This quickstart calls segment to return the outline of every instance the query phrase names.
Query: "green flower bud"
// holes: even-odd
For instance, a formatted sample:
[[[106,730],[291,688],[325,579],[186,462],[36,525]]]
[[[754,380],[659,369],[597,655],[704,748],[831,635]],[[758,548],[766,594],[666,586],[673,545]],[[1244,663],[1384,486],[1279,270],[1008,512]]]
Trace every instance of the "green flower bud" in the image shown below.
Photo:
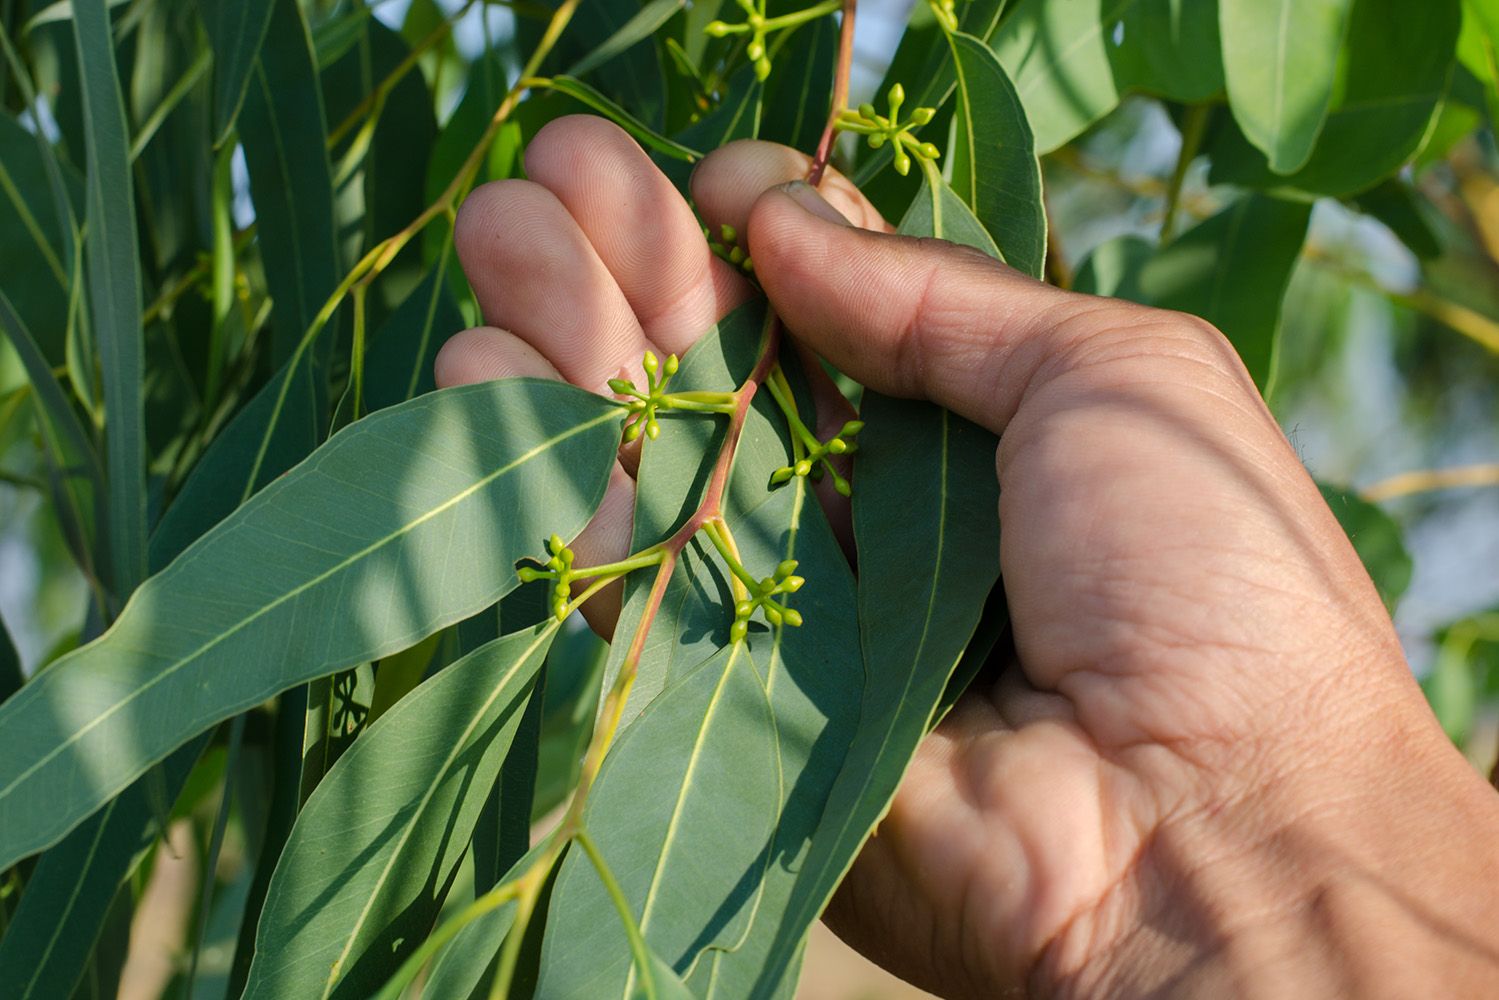
[[[784,593],[794,593],[800,590],[805,584],[805,579],[799,576],[790,576],[782,582],[781,588]]]
[[[790,480],[794,474],[794,470],[790,467],[781,467],[771,474],[770,485],[780,485]]]
[[[778,564],[775,574],[776,577],[784,580],[792,575],[795,571],[798,565],[797,560],[791,559],[787,559]]]
[[[769,60],[762,55],[756,60],[754,65],[756,78],[762,82],[770,76],[771,68],[771,64]]]
[[[917,148],[919,154],[927,159],[934,160],[940,158],[940,150],[932,142],[923,142]]]
[[[747,273],[753,273],[754,269],[753,259],[747,256],[746,256],[741,265],[742,269]]]
[[[654,419],[647,421],[646,432],[648,439],[655,440],[659,437],[660,431],[659,423]]]
[[[659,361],[656,355],[652,351],[648,350],[644,353],[642,364],[643,369],[648,373],[653,375],[657,372],[659,365]]]
[[[768,595],[774,592],[776,588],[776,581],[771,577],[766,577],[761,579],[758,585],[759,592],[763,595]]]
[[[565,620],[567,616],[566,605],[565,601],[559,600],[554,602],[553,607],[553,615],[559,622]]]
[[[827,443],[827,452],[834,454],[843,454],[848,450],[849,444],[840,438],[835,437]]]
[[[835,491],[846,498],[851,497],[851,487],[848,481],[839,476],[835,476],[834,481],[834,485]]]
[[[781,611],[773,604],[767,603],[764,608],[765,618],[773,625],[781,625],[783,618]]]
[[[794,469],[795,475],[799,477],[806,477],[812,470],[812,463],[806,459],[796,462]]]
[[[664,367],[664,372],[667,377],[675,375],[679,368],[679,358],[674,354],[670,354],[667,358]]]
[[[731,244],[737,242],[738,237],[737,230],[731,225],[727,224],[723,224],[720,228],[721,237],[726,244]]]
[[[868,103],[862,103],[858,109],[859,115],[873,124],[877,116],[876,110],[872,104]]]
[[[626,426],[624,430],[623,439],[627,444],[633,442],[639,437],[641,430],[641,422],[637,420]]]
[[[543,571],[529,567],[522,567],[517,570],[517,575],[520,581],[524,583],[530,583],[545,578],[547,575]]]
[[[564,542],[560,535],[553,533],[548,540],[549,547],[553,553],[560,553],[566,547]]]
[[[763,58],[765,51],[763,41],[759,38],[755,38],[747,47],[746,54],[749,59],[757,61]]]
[[[877,149],[882,147],[886,142],[888,137],[883,133],[874,133],[869,136],[867,141],[870,148]]]
[[[910,121],[913,125],[918,127],[923,126],[931,122],[935,115],[935,109],[930,107],[918,107],[911,114]]]
[[[747,622],[741,619],[734,622],[730,630],[730,636],[731,642],[739,642],[745,640],[747,633]]]
[[[800,627],[803,623],[803,618],[796,609],[787,608],[782,612],[782,617],[786,625],[794,627]]]
[[[737,265],[744,261],[746,256],[742,248],[735,246],[729,251],[729,261]]]
[[[897,119],[897,113],[899,108],[905,99],[905,92],[903,86],[900,82],[895,82],[889,90],[887,97],[892,122]]]
[[[608,380],[607,385],[612,391],[618,394],[629,394],[634,388],[633,383],[627,380],[615,378]]]
[[[897,173],[902,176],[908,176],[911,164],[909,157],[900,143],[893,144],[893,165]]]
[[[719,20],[714,20],[704,27],[704,33],[713,38],[722,38],[731,33],[739,26],[735,25],[731,25]]]
[[[754,608],[753,602],[749,600],[741,600],[736,604],[735,609],[736,618],[741,619],[747,619],[752,615]]]
[[[865,422],[858,420],[852,420],[845,423],[839,433],[839,437],[848,438],[856,436],[864,428]]]

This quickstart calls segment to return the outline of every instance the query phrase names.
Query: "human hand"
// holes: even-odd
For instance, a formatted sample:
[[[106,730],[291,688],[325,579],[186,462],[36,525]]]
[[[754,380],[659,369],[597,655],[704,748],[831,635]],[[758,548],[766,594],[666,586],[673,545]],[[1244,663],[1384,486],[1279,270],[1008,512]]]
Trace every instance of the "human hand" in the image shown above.
[[[856,865],[829,916],[841,934],[896,972],[947,995],[988,996],[1013,989],[1087,996],[1472,992],[1495,972],[1493,883],[1499,804],[1440,733],[1408,672],[1386,613],[1344,536],[1223,337],[1194,318],[1058,291],[956,246],[899,238],[846,180],[760,192],[805,174],[806,158],[784,147],[740,142],[713,154],[699,167],[692,190],[705,220],[745,232],[759,279],[791,332],[855,378],[887,394],[928,397],[1003,435],[996,466],[1001,485],[1002,563],[1017,661],[991,689],[971,692],[919,752],[892,810]],[[547,126],[527,149],[528,181],[506,181],[477,190],[459,218],[458,251],[491,327],[457,335],[437,360],[440,384],[517,375],[560,376],[597,391],[623,367],[632,378],[644,349],[683,353],[695,336],[750,293],[738,274],[708,253],[691,212],[631,140],[605,122],[574,117]],[[588,564],[621,558],[628,542],[632,484],[622,466],[591,529],[574,547]],[[618,605],[589,607],[591,623],[607,633]],[[835,427],[843,418],[826,394],[818,407]]]

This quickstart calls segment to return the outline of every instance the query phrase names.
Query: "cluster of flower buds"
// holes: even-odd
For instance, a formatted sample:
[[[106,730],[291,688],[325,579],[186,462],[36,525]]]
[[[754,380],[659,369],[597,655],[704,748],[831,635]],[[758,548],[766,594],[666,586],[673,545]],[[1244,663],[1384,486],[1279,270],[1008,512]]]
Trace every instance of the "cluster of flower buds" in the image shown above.
[[[799,612],[776,599],[780,596],[792,594],[799,590],[806,581],[801,577],[794,575],[798,561],[788,559],[778,565],[773,576],[762,579],[751,591],[750,596],[737,602],[735,609],[735,616],[730,635],[732,641],[739,642],[747,636],[748,623],[756,609],[761,609],[767,621],[773,626],[801,626],[803,619]]]
[[[889,111],[888,116],[878,114],[871,103],[861,104],[857,111],[844,110],[839,117],[838,125],[841,129],[865,135],[870,148],[880,148],[888,142],[892,146],[893,164],[897,172],[903,176],[909,173],[912,156],[933,162],[941,156],[940,151],[933,143],[919,140],[911,134],[911,130],[931,123],[936,110],[929,107],[917,107],[903,123],[898,115],[905,98],[904,87],[896,82],[890,89],[887,96]]]
[[[543,565],[542,569],[531,567],[522,567],[517,570],[518,577],[524,583],[545,579],[552,581],[551,600],[552,612],[559,621],[566,618],[568,605],[572,594],[571,584],[576,577],[573,567],[575,555],[559,535],[553,534],[547,543],[551,556]]]
[[[830,461],[831,456],[850,454],[856,450],[856,443],[852,440],[864,426],[863,421],[853,420],[844,424],[837,435],[825,442],[821,442],[809,447],[806,455],[792,465],[779,468],[773,473],[770,481],[772,485],[779,485],[795,477],[809,477],[815,481],[820,480],[825,471],[832,476],[835,490],[845,497],[851,496],[851,487],[847,480],[839,474]]]
[[[753,260],[739,244],[739,236],[735,227],[724,223],[719,229],[719,239],[715,240],[705,227],[704,234],[710,249],[715,255],[747,273],[753,274]]]
[[[771,65],[766,49],[766,36],[770,28],[767,23],[763,0],[757,5],[755,0],[735,0],[747,15],[747,21],[735,24],[715,20],[706,25],[704,30],[710,37],[721,38],[733,34],[750,34],[746,55],[753,63],[757,79],[763,81],[770,75]]]
[[[630,381],[623,379],[610,379],[607,384],[612,391],[621,396],[629,397],[627,407],[631,417],[624,430],[624,440],[629,443],[637,439],[643,431],[652,440],[656,439],[661,431],[656,417],[668,381],[677,372],[679,364],[677,356],[672,354],[662,363],[653,352],[647,350],[641,363],[647,378],[647,389],[643,392]]]

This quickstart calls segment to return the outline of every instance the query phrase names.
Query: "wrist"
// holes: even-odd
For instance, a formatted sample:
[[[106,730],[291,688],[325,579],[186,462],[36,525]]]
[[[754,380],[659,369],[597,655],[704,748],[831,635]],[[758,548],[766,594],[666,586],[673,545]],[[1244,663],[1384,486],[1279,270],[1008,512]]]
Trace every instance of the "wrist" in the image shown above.
[[[1499,901],[1491,888],[1499,882],[1499,798],[1453,749],[1420,704],[1366,726],[1355,763],[1330,758],[1318,766],[1273,768],[1271,777],[1192,813],[1163,822],[1143,848],[1131,874],[1053,939],[1035,964],[1028,982],[1031,995],[1065,997],[1334,996],[1486,995],[1499,981]]]

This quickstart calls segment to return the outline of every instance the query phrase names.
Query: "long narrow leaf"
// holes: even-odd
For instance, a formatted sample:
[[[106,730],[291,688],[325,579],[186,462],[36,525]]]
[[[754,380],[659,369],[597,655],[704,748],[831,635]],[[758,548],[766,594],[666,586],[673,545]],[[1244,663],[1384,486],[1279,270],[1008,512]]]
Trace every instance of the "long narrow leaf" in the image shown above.
[[[142,396],[143,352],[141,282],[128,137],[108,13],[103,0],[77,0],[75,7],[76,43],[81,73],[87,156],[88,234],[86,243],[92,326],[97,341],[108,424],[106,443],[109,501],[110,571],[116,598],[123,601],[145,576],[147,563],[146,450]]]
[[[622,418],[619,409],[600,397],[557,383],[517,380],[436,392],[371,416],[337,435],[303,465],[260,493],[144,587],[106,635],[54,664],[0,709],[0,868],[55,841],[151,765],[198,732],[296,684],[406,648],[442,626],[467,618],[516,586],[515,562],[540,548],[547,533],[577,534],[602,498]]]
[[[215,144],[222,143],[234,127],[270,24],[274,0],[201,0],[198,7],[214,51],[214,102],[213,133]]]
[[[448,667],[405,698],[358,739],[318,786],[300,816],[279,862],[263,912],[246,997],[368,997],[399,967],[430,927],[529,702],[535,678],[560,625],[554,619],[532,629],[495,640]]]

